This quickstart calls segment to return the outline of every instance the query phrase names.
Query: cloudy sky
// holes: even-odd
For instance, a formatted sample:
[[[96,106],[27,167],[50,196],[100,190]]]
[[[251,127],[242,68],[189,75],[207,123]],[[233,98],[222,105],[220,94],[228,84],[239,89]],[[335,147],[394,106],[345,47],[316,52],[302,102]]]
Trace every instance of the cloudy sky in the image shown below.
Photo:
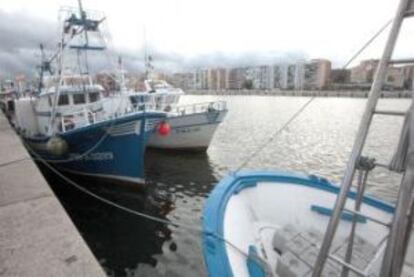
[[[327,58],[333,61],[334,67],[339,67],[351,56],[383,25],[394,15],[398,0],[207,0],[83,0],[84,8],[103,11],[107,18],[107,25],[112,36],[113,49],[124,56],[124,61],[131,70],[142,68],[144,37],[160,68],[172,69],[211,65],[231,65],[251,63],[270,63],[285,59],[292,60],[300,58]],[[59,7],[77,5],[77,0],[0,0],[0,75],[22,71],[26,72],[39,60],[38,45],[42,41],[49,47],[56,46],[58,14]],[[400,45],[397,49],[401,58],[413,54],[409,47],[414,43],[414,25],[409,22],[403,32]],[[380,55],[387,31],[360,58],[374,58]]]

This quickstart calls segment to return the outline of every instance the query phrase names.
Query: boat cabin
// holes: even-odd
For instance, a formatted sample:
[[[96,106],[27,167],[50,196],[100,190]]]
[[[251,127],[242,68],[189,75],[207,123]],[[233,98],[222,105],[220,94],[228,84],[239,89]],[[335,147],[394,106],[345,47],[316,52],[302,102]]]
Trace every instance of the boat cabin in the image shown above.
[[[40,130],[48,133],[48,127],[53,110],[56,93],[59,90],[55,113],[56,115],[56,128],[61,132],[88,125],[97,121],[103,117],[103,113],[102,102],[104,89],[101,85],[93,83],[91,76],[72,75],[63,77],[58,88],[58,78],[53,77],[45,81],[45,90],[39,96],[36,106],[36,115],[39,116]]]

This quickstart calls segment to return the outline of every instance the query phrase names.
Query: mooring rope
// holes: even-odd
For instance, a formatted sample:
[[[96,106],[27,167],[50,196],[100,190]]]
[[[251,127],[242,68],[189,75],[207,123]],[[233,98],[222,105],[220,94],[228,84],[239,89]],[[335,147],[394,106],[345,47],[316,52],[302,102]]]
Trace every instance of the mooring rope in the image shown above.
[[[190,231],[195,232],[201,235],[209,235],[214,237],[222,241],[238,252],[242,255],[249,259],[253,260],[262,265],[264,270],[271,276],[274,275],[268,270],[269,266],[268,264],[262,257],[255,255],[251,255],[223,237],[214,232],[206,231],[200,227],[175,221],[165,219],[145,213],[132,209],[108,199],[97,194],[91,191],[80,185],[71,179],[60,172],[51,165],[46,161],[39,156],[38,155],[38,160],[43,163],[46,167],[57,175],[69,184],[76,188],[76,189],[101,202],[130,214],[156,222],[167,225],[185,229]]]

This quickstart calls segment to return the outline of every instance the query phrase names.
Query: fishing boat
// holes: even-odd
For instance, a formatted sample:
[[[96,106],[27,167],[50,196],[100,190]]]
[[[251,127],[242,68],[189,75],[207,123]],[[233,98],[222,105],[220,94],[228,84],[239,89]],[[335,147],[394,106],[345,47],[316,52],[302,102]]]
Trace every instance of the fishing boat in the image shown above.
[[[385,111],[377,109],[377,104],[386,75],[386,69],[390,63],[406,63],[407,61],[390,60],[403,19],[413,14],[414,6],[411,1],[401,0],[382,58],[378,66],[371,90],[344,176],[339,186],[321,177],[281,171],[262,172],[258,171],[246,172],[238,171],[225,178],[216,186],[206,202],[203,214],[203,253],[210,276],[383,276],[414,276],[414,262],[405,259],[407,252],[414,249],[414,244],[410,240],[414,215],[414,117],[414,104],[406,111]],[[388,165],[376,162],[375,158],[361,155],[373,117],[377,115],[405,116],[399,144],[393,159]],[[396,205],[389,204],[365,193],[368,175],[379,166],[402,174]]]
[[[212,141],[215,131],[224,119],[228,111],[226,105],[226,101],[215,101],[185,105],[177,105],[175,100],[170,100],[177,97],[166,92],[163,96],[157,93],[132,93],[127,90],[123,90],[119,94],[108,97],[103,108],[109,113],[116,114],[120,111],[130,112],[133,111],[143,111],[148,109],[165,112],[166,117],[153,131],[149,138],[148,147],[162,149],[196,151],[206,151]],[[120,107],[117,112],[115,107]]]
[[[9,120],[11,120],[13,116],[14,112],[14,100],[17,98],[18,94],[17,89],[16,89],[13,81],[11,80],[6,80],[3,82],[1,82],[0,91],[0,108]]]
[[[225,101],[214,101],[203,103],[197,103],[189,105],[178,105],[180,98],[184,93],[181,89],[175,88],[163,80],[156,80],[151,77],[151,79],[145,79],[144,84],[145,90],[140,92],[135,92],[127,89],[125,85],[122,85],[119,93],[108,98],[109,100],[104,108],[110,113],[115,113],[114,107],[122,107],[117,111],[141,111],[149,109],[166,112],[167,116],[164,121],[153,130],[148,142],[148,147],[154,148],[175,150],[198,151],[206,151],[210,144],[216,130],[224,119],[228,111]],[[120,61],[119,68],[121,84],[125,84],[125,80],[122,68],[122,64]],[[147,69],[147,76],[153,75],[149,69]],[[146,63],[147,68],[153,68],[149,62]]]
[[[214,102],[199,103],[187,105],[179,105],[168,112],[165,121],[168,125],[169,130],[168,133],[163,132],[159,129],[158,132],[154,131],[149,140],[148,146],[152,148],[192,151],[206,151],[210,144],[217,128],[223,121],[228,111],[225,101],[212,101]]]
[[[99,26],[105,17],[93,18],[89,17],[82,7],[81,1],[79,1],[79,10],[68,8],[64,10],[65,14],[62,31],[62,36],[57,52],[49,59],[45,59],[45,55],[42,50],[42,62],[40,74],[39,93],[36,97],[21,98],[15,101],[16,115],[16,128],[23,139],[27,147],[36,159],[48,162],[60,170],[110,181],[132,183],[144,183],[144,177],[143,158],[147,141],[152,130],[157,123],[165,117],[165,113],[158,111],[126,111],[109,113],[104,108],[106,100],[103,96],[104,88],[93,80],[87,55],[91,52],[101,53],[107,49],[103,43],[98,45],[91,42],[94,35],[99,37]],[[76,57],[75,61],[70,58],[72,53]],[[52,68],[54,62],[57,69]]]

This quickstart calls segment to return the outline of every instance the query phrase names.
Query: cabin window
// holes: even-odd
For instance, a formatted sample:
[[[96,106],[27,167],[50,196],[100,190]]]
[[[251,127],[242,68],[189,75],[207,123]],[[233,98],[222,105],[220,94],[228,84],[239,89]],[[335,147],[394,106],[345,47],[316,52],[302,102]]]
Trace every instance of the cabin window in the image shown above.
[[[138,102],[136,97],[131,96],[130,99],[131,104],[135,107],[136,106]]]
[[[95,102],[99,100],[99,93],[97,92],[93,92],[95,93],[89,93],[89,101],[90,103]]]
[[[74,94],[73,97],[73,101],[75,105],[79,104],[83,104],[86,103],[85,94]]]
[[[58,105],[61,106],[65,105],[69,105],[69,97],[66,93],[65,95],[61,95],[59,96]]]

